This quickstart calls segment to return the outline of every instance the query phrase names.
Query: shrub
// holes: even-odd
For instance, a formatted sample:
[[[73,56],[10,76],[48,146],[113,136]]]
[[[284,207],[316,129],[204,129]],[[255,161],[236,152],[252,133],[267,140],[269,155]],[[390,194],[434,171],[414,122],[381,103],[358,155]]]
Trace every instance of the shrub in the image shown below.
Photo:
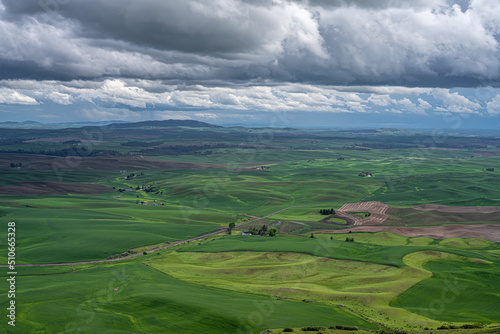
[[[480,324],[465,324],[460,327],[460,328],[467,329],[471,329],[480,328],[484,327]]]
[[[344,326],[344,330],[350,330],[357,331],[358,329],[358,327],[354,326]]]
[[[292,328],[285,328],[284,327],[283,332],[292,332],[295,330]]]
[[[318,331],[326,329],[325,327],[317,326],[310,326],[306,327],[304,327],[303,326],[302,331]]]
[[[354,326],[350,326],[336,325],[335,327],[333,326],[330,327],[330,329],[348,330],[358,331],[358,327]]]

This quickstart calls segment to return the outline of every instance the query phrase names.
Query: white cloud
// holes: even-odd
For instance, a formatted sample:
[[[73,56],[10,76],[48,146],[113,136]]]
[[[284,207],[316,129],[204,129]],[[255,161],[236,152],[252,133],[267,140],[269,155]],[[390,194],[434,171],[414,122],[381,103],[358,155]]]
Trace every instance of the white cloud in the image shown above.
[[[1,88],[0,91],[0,103],[9,104],[32,105],[38,105],[39,103],[33,98],[29,96],[20,93],[16,91],[11,89]]]
[[[449,89],[436,88],[432,90],[432,94],[435,98],[440,100],[444,103],[443,108],[448,111],[454,113],[478,113],[478,111],[482,106],[478,103],[472,101],[461,95],[457,92],[451,93]]]
[[[410,100],[408,98],[404,98],[396,101],[396,104],[399,104],[402,108],[408,112],[413,114],[426,115],[425,109],[415,104]]]
[[[432,105],[425,100],[421,99],[423,98],[418,98],[419,106],[421,109],[426,110],[432,108]]]
[[[428,94],[432,92],[432,88],[413,87],[391,86],[331,86],[335,89],[341,91],[347,91],[359,93],[375,94],[384,95],[415,95]]]
[[[256,85],[243,84],[223,86],[187,85],[170,85],[158,80],[109,79],[102,81],[86,81],[78,80],[65,82],[55,81],[15,80],[0,81],[0,103],[40,104],[46,101],[51,101],[78,111],[83,109],[85,117],[95,117],[99,119],[139,119],[165,116],[157,112],[171,112],[177,117],[183,113],[191,118],[211,119],[234,112],[296,112],[355,113],[379,113],[383,112],[425,115],[431,110],[446,113],[478,113],[488,105],[490,115],[494,113],[496,100],[486,99],[474,101],[459,93],[439,88],[415,88],[408,90],[411,94],[399,94],[403,91],[397,87],[372,87],[368,90],[363,85],[357,93],[353,87],[343,91],[331,86],[316,86],[297,83],[290,84]],[[373,92],[397,92],[394,94],[379,94]],[[498,90],[492,90],[491,94],[500,95]],[[113,109],[118,110],[115,115]]]
[[[400,114],[404,113],[402,111],[397,109],[392,108],[390,109],[385,109],[386,112],[391,113],[398,114]]]
[[[487,103],[487,112],[490,114],[495,115],[499,115],[500,113],[500,95],[496,95],[491,101]]]
[[[72,99],[71,95],[63,93],[57,92],[53,92],[49,94],[48,93],[47,98],[58,104],[63,105],[71,105],[72,103]]]
[[[369,98],[368,97],[368,101],[378,106],[387,106],[392,103],[394,103],[394,100],[390,98],[390,96],[386,94],[381,95],[375,94],[371,94]]]
[[[213,120],[217,119],[217,114],[213,113],[195,113],[194,115],[199,118],[204,119]]]

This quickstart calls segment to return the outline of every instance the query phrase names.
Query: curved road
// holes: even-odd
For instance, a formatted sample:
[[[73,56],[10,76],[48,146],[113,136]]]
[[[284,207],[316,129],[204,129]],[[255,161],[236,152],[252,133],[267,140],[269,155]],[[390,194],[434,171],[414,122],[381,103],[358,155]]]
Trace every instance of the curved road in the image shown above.
[[[87,264],[108,262],[119,261],[143,255],[143,253],[137,253],[131,255],[110,259],[87,261],[67,263],[38,264],[16,264],[15,267],[33,267],[56,266],[65,266]],[[218,234],[222,232],[226,232],[228,228],[222,228],[216,231],[203,234],[199,236],[188,239],[177,241],[164,246],[158,247],[147,251],[147,253],[151,253],[159,250],[173,247],[189,242],[198,240],[209,236]],[[260,220],[264,219],[289,209],[293,208],[319,205],[317,204],[311,204],[307,205],[301,205],[291,206],[277,211],[268,215],[254,219],[244,223],[236,225],[235,227],[239,227]],[[0,267],[8,267],[8,265],[0,265]]]

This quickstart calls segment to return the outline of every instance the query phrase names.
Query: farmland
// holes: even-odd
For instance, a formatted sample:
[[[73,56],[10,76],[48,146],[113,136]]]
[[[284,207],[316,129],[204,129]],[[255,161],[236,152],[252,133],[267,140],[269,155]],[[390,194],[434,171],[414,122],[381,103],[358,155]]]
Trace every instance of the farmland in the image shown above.
[[[482,324],[475,332],[495,330],[499,319],[500,261],[500,135],[476,136],[466,133],[450,133],[435,141],[429,133],[386,129],[365,132],[282,129],[257,129],[210,127],[121,127],[58,129],[7,129],[0,133],[0,223],[16,222],[18,329],[24,333],[46,332],[173,333],[259,333],[267,329],[294,328],[297,333],[304,326],[352,325],[364,330],[399,329],[415,333],[445,325]],[[6,227],[0,245],[6,250]],[[0,259],[6,264],[8,252],[1,252]],[[335,215],[320,214],[326,209],[335,211]],[[9,301],[0,298],[2,309]],[[267,236],[271,228],[277,235]],[[230,235],[227,227],[234,222]],[[240,235],[254,231],[257,235]]]

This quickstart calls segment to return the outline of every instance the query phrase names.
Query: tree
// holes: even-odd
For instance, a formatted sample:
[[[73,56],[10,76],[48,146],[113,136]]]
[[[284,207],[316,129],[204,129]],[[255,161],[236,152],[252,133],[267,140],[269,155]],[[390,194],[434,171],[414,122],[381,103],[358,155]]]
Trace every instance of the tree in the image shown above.
[[[230,222],[228,228],[227,232],[230,236],[232,234],[232,230],[235,226],[235,223],[234,222]]]
[[[354,242],[354,238],[352,238],[351,237],[350,242]]]
[[[276,235],[277,229],[275,228],[271,228],[268,233],[268,234],[270,237],[274,237]]]
[[[267,235],[268,229],[268,228],[265,224],[259,229],[258,234],[259,236],[263,236]]]
[[[345,242],[349,242],[351,240],[347,237],[346,236]]]
[[[312,233],[311,232],[310,238],[314,238],[314,234]]]
[[[330,236],[330,240],[333,240],[333,236]]]

